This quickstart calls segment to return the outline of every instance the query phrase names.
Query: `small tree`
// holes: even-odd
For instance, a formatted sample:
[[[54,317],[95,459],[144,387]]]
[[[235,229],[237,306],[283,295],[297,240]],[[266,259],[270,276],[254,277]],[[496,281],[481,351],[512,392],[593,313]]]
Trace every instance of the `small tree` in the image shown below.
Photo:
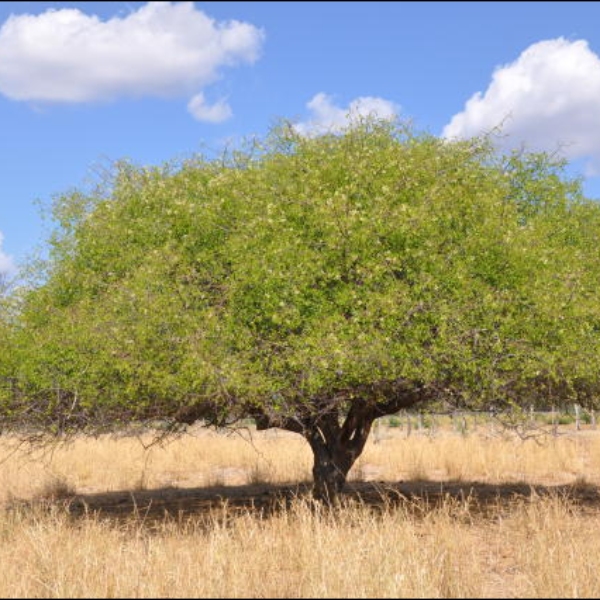
[[[349,470],[363,449],[375,418],[437,399],[465,407],[502,407],[547,401],[558,388],[565,403],[576,396],[583,405],[594,400],[600,312],[598,297],[600,210],[582,197],[579,183],[564,177],[563,166],[544,154],[498,155],[487,137],[453,143],[414,132],[405,124],[366,120],[339,134],[305,139],[283,123],[249,153],[235,153],[222,161],[192,160],[177,168],[137,168],[122,162],[109,195],[64,194],[54,203],[58,227],[50,243],[51,255],[47,280],[27,294],[9,348],[20,393],[3,395],[6,420],[67,431],[153,418],[221,426],[252,416],[260,430],[276,426],[305,436],[314,454],[315,496],[330,500],[341,490]]]

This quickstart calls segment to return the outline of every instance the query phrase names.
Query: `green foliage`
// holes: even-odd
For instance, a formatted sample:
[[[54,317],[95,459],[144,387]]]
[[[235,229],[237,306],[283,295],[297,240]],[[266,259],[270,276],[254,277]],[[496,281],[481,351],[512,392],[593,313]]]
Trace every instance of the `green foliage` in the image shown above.
[[[365,120],[341,134],[304,139],[284,124],[272,131],[260,148],[219,161],[193,160],[176,168],[140,168],[121,162],[109,195],[64,194],[55,202],[56,231],[50,241],[51,257],[45,282],[26,293],[19,314],[3,320],[0,376],[19,381],[19,397],[5,391],[0,400],[14,418],[56,421],[58,415],[79,415],[76,424],[172,416],[182,409],[207,407],[224,422],[250,415],[254,406],[289,415],[318,398],[336,399],[339,390],[361,390],[376,383],[404,378],[435,386],[441,395],[464,406],[542,402],[559,390],[564,401],[596,384],[600,323],[598,295],[600,216],[599,206],[581,197],[579,182],[566,179],[562,165],[543,154],[499,156],[486,138],[453,143],[414,132],[403,124]]]
[[[390,416],[388,421],[388,425],[390,428],[394,428],[401,427],[402,424],[400,418],[394,415]]]

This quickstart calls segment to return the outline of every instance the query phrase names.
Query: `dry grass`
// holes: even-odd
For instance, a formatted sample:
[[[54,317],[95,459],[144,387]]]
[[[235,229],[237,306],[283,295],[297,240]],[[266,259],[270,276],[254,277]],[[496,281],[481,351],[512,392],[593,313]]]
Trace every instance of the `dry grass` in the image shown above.
[[[54,488],[70,489],[82,493],[174,487],[182,488],[259,483],[278,484],[311,480],[312,456],[307,443],[298,435],[278,430],[258,432],[249,429],[225,434],[197,428],[187,435],[160,446],[145,447],[151,438],[120,437],[80,438],[52,449],[29,451],[25,448],[10,457],[17,445],[6,437],[0,443],[0,503],[15,497],[51,496]],[[523,440],[509,435],[492,436],[483,428],[468,435],[460,435],[448,430],[439,431],[433,436],[425,432],[407,437],[401,430],[384,428],[377,436],[372,436],[349,476],[350,480],[378,480],[391,481],[420,479],[438,481],[477,481],[489,483],[522,482],[551,485],[585,481],[600,485],[600,432],[588,430],[577,433],[566,430],[559,436]]]
[[[311,455],[306,443],[299,437],[281,432],[256,433],[228,436],[199,431],[164,446],[146,450],[135,438],[80,439],[46,454],[11,454],[11,440],[0,442],[0,500],[5,507],[0,512],[0,597],[600,597],[600,537],[593,535],[600,525],[599,507],[582,506],[558,493],[501,500],[482,511],[469,499],[447,498],[433,507],[420,498],[394,505],[382,502],[378,510],[353,502],[337,512],[321,512],[302,497],[266,518],[255,511],[228,512],[226,506],[207,514],[163,519],[149,526],[141,512],[116,521],[92,513],[74,518],[63,499],[72,495],[121,490],[184,488],[257,483],[273,484],[310,479]],[[600,436],[588,432],[545,439],[541,444],[504,437],[490,437],[485,430],[466,436],[443,430],[433,437],[389,429],[370,442],[351,476],[355,479],[483,482],[501,485],[521,481],[548,486],[567,483],[600,485]],[[27,506],[15,503],[15,499],[39,501]]]
[[[16,497],[24,498],[47,494],[48,489],[59,483],[83,493],[104,491],[153,489],[167,487],[197,487],[219,485],[237,485],[255,482],[276,483],[311,479],[311,453],[306,442],[297,435],[279,431],[259,432],[244,430],[226,435],[199,429],[190,434],[163,444],[144,447],[152,441],[150,435],[143,438],[103,436],[99,438],[80,437],[58,447],[33,450],[25,448],[6,461],[16,447],[16,443],[6,440],[0,444],[0,502]]]
[[[466,481],[475,480],[490,483],[520,482],[550,484],[561,484],[585,480],[600,483],[600,437],[593,432],[566,433],[558,437],[549,436],[522,440],[511,435],[491,436],[486,430],[464,436],[445,431],[433,435],[412,436],[406,439],[399,436],[384,438],[377,444],[370,442],[358,463],[358,467],[368,471],[369,464],[374,475],[383,480],[392,480],[400,478]]]

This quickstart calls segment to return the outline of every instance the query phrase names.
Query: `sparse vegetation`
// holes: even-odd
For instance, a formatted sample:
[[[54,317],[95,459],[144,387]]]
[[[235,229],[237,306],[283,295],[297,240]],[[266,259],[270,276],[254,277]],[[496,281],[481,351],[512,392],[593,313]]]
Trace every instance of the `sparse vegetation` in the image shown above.
[[[464,436],[445,424],[432,436],[425,430],[406,437],[400,429],[384,427],[378,442],[370,441],[357,465],[359,474],[349,485],[367,486],[369,481],[396,483],[395,492],[374,503],[359,502],[348,494],[337,511],[316,507],[304,492],[267,516],[258,501],[275,486],[310,478],[311,451],[294,434],[254,431],[228,435],[195,428],[185,438],[145,449],[136,438],[105,436],[95,439],[82,436],[48,454],[15,452],[10,438],[0,437],[0,562],[3,566],[0,595],[7,598],[22,597],[343,597],[599,597],[600,541],[593,533],[600,525],[600,435],[592,430],[561,429],[559,437],[523,440],[507,432],[497,436],[486,424]],[[211,508],[201,508],[200,490],[221,484]],[[245,489],[258,503],[235,509],[237,495]],[[152,505],[178,494],[170,512],[152,511]],[[75,497],[86,500],[86,511],[74,512]],[[111,511],[125,502],[129,508],[117,518]],[[146,490],[137,490],[143,476]]]

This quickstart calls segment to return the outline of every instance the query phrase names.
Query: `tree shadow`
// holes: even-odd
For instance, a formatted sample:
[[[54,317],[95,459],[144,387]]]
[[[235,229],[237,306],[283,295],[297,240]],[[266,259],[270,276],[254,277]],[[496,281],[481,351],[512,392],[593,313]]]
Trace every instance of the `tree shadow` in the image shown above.
[[[168,519],[177,522],[185,522],[191,519],[204,519],[208,525],[215,520],[246,513],[265,518],[290,507],[298,500],[311,501],[312,484],[304,482],[291,485],[257,484],[184,488],[169,487],[147,490],[125,490],[112,492],[68,495],[62,497],[18,503],[21,508],[43,507],[50,510],[62,507],[75,520],[91,515],[98,518],[119,521],[135,519],[151,525]],[[402,509],[415,516],[424,516],[439,507],[455,507],[454,514],[464,513],[467,507],[469,516],[494,517],[511,510],[518,501],[531,501],[546,497],[561,497],[583,510],[600,511],[600,486],[584,483],[551,486],[529,484],[524,482],[493,484],[475,481],[451,481],[411,480],[394,482],[373,481],[363,482],[349,482],[340,497],[340,505],[359,505],[381,511]]]

